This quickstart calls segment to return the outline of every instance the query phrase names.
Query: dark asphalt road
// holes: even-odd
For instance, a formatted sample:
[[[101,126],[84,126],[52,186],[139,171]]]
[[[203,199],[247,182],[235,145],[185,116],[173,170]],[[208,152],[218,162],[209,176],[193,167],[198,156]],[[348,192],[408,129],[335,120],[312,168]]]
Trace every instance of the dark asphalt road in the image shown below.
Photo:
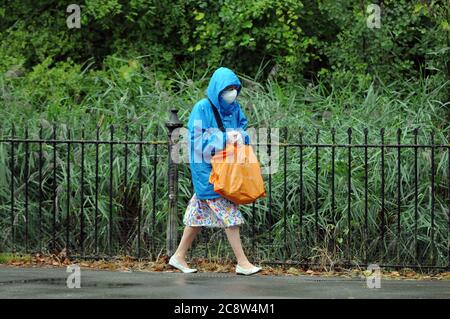
[[[380,289],[368,289],[364,279],[350,279],[338,277],[312,277],[308,276],[290,277],[256,275],[250,277],[238,276],[231,274],[199,273],[195,274],[134,272],[113,272],[109,271],[81,270],[81,289],[68,289],[66,282],[69,273],[63,268],[21,268],[0,266],[0,298],[154,298],[172,299],[177,298],[216,298],[220,299],[261,298],[400,298],[450,298],[450,281],[382,280]]]

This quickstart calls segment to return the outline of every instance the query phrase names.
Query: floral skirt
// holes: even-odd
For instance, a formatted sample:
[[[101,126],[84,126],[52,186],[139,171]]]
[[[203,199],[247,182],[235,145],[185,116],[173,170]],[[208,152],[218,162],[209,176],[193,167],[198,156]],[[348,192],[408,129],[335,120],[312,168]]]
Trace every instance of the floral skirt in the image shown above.
[[[239,209],[239,205],[232,202],[222,197],[218,198],[201,200],[197,198],[195,194],[190,200],[185,213],[183,221],[186,226],[197,226],[220,227],[229,227],[244,224],[244,220]]]

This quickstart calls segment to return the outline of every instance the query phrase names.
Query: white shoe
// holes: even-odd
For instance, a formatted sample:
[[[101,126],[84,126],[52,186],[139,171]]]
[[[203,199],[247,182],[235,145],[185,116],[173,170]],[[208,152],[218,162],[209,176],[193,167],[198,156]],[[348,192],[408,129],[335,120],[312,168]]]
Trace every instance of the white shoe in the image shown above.
[[[193,273],[197,272],[197,269],[196,269],[185,267],[178,262],[175,258],[176,257],[172,256],[169,261],[169,265],[178,269],[184,273]]]
[[[245,269],[238,265],[236,267],[236,274],[245,275],[251,275],[256,273],[260,271],[261,271],[262,268],[258,267],[255,266],[249,269]]]

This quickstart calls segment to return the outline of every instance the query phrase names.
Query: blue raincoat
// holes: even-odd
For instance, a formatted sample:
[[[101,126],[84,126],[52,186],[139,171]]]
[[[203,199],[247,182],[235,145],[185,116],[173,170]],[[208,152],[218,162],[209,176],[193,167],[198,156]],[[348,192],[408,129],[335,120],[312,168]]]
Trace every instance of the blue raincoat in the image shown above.
[[[227,68],[221,67],[215,71],[210,80],[207,90],[207,98],[201,100],[195,104],[190,114],[188,124],[188,151],[192,180],[197,199],[209,199],[221,197],[213,189],[213,185],[209,182],[209,178],[211,171],[210,159],[216,151],[222,150],[226,142],[226,132],[219,131],[209,99],[214,104],[219,111],[225,130],[237,130],[241,132],[245,144],[249,144],[250,140],[246,131],[248,121],[236,99],[231,105],[224,101],[221,96],[222,91],[227,87],[235,84],[238,88],[238,97],[241,89],[241,84],[236,74]]]

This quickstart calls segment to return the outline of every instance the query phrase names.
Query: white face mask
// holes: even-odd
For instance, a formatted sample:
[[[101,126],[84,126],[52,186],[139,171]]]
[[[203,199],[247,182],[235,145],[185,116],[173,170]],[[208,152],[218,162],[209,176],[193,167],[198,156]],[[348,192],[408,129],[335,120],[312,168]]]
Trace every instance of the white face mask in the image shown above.
[[[237,96],[237,92],[238,93],[236,89],[234,89],[230,91],[225,91],[222,93],[222,97],[226,103],[230,104],[234,102]]]

